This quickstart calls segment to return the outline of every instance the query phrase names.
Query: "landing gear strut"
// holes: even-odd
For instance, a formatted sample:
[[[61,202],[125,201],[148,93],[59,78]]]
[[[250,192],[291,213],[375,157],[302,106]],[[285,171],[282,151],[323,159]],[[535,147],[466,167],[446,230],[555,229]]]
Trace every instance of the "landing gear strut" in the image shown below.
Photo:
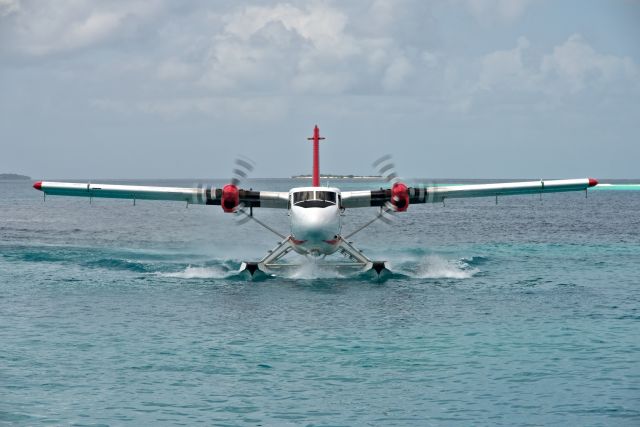
[[[372,261],[350,243],[338,235],[338,249],[336,252],[342,254],[348,261],[328,261],[323,260],[318,262],[317,265],[327,269],[336,271],[342,274],[356,274],[368,272],[375,272],[376,277],[379,278],[389,271],[385,261]],[[293,250],[293,244],[291,235],[280,242],[274,249],[270,251],[259,262],[243,262],[239,272],[247,272],[251,278],[257,277],[260,273],[266,275],[274,275],[299,267],[303,264],[290,264],[281,262],[282,258]]]

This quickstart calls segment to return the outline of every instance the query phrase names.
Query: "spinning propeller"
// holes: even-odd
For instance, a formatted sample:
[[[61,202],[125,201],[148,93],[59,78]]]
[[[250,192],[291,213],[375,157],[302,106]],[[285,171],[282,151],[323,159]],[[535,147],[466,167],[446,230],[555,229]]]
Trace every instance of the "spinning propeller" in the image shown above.
[[[374,161],[372,165],[384,179],[387,183],[391,184],[391,197],[381,208],[380,219],[389,224],[393,218],[393,213],[406,211],[409,205],[409,198],[408,189],[406,185],[400,181],[390,154],[387,154]]]
[[[390,184],[391,188],[387,190],[380,189],[385,192],[384,197],[388,198],[380,208],[378,215],[357,229],[344,237],[349,238],[361,231],[378,220],[390,225],[395,219],[395,215],[399,212],[403,212],[408,209],[410,202],[410,195],[416,192],[422,192],[426,191],[426,185],[422,184],[411,189],[401,181],[397,172],[391,155],[387,154],[374,161],[372,165],[377,171],[379,175],[383,177],[384,181]]]
[[[207,201],[219,198],[222,209],[227,213],[233,213],[244,206],[240,201],[240,196],[242,191],[239,187],[243,179],[246,179],[255,166],[251,159],[244,157],[240,157],[235,160],[230,183],[223,186],[221,190],[209,185],[204,185],[201,181],[196,184],[197,191],[193,197],[193,203],[201,203],[205,200]]]
[[[253,162],[247,158],[237,158],[235,161],[235,166],[233,170],[233,176],[230,184],[225,185],[222,189],[221,200],[221,205],[224,211],[228,213],[236,212],[242,208],[240,201],[240,191],[238,187],[242,180],[246,178],[253,169]]]
[[[395,165],[392,161],[392,155],[387,154],[374,161],[372,165],[385,180],[387,182],[398,182],[398,176],[395,170]]]
[[[245,203],[240,201],[240,192],[239,188],[244,180],[248,178],[249,174],[253,171],[255,163],[249,157],[239,156],[235,159],[232,174],[232,178],[230,184],[224,186],[222,192],[222,199],[221,204],[225,212],[232,212],[236,214],[236,224],[241,225],[249,221],[252,214],[252,208],[250,207],[251,216],[245,213]],[[225,196],[226,198],[226,206],[225,203]]]
[[[237,186],[242,182],[242,180],[248,177],[249,173],[253,171],[255,163],[247,157],[241,156],[235,159],[235,166],[233,170],[233,177],[230,184]]]
[[[249,212],[247,212],[244,202],[240,202],[240,193],[247,191],[237,188],[242,185],[243,180],[247,179],[254,168],[255,163],[249,157],[239,156],[235,161],[235,166],[232,172],[233,176],[230,184],[224,186],[222,192],[222,207],[225,212],[233,212],[235,215],[235,221],[236,225],[242,225],[252,220],[283,239],[286,237],[266,224],[254,217],[253,212],[253,207],[249,205]]]
[[[431,186],[437,186],[436,181],[417,183],[410,188],[403,183],[396,172],[394,163],[392,161],[392,156],[387,154],[373,162],[373,166],[386,181],[391,184],[391,195],[390,202],[393,206],[393,212],[405,212],[408,208],[410,199],[418,194],[422,195],[426,194],[426,201],[432,202],[434,197],[434,192],[428,192],[427,189]]]

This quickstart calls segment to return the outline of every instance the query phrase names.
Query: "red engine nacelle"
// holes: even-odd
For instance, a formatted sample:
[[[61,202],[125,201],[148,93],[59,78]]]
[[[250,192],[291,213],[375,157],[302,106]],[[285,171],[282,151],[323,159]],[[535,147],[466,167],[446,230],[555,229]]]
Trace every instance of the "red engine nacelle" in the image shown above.
[[[222,190],[221,203],[222,208],[225,213],[230,213],[235,211],[239,204],[239,191],[236,185],[230,184],[224,186]]]
[[[404,183],[398,182],[392,186],[391,193],[391,202],[392,204],[398,212],[403,212],[407,210],[409,206],[409,199],[408,188]]]

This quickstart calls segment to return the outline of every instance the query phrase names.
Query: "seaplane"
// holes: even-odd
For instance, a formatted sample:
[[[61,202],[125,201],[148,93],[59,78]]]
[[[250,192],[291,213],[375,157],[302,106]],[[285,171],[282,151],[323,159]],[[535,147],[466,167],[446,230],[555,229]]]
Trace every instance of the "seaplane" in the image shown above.
[[[369,273],[379,277],[390,272],[386,261],[372,260],[354,245],[350,238],[377,220],[388,221],[394,215],[407,212],[411,204],[442,203],[447,199],[478,197],[497,197],[512,195],[537,194],[586,190],[597,185],[598,181],[592,178],[492,183],[488,184],[409,186],[400,180],[394,169],[391,156],[384,156],[373,163],[387,183],[385,188],[355,191],[342,191],[336,187],[321,186],[319,146],[324,137],[320,137],[320,128],[316,125],[310,138],[313,144],[313,169],[311,186],[291,188],[288,192],[268,191],[240,188],[240,181],[254,168],[251,161],[240,158],[236,160],[233,179],[221,188],[201,184],[194,188],[38,181],[32,186],[46,195],[126,199],[141,200],[177,201],[192,204],[220,206],[225,213],[238,215],[242,222],[253,220],[281,238],[280,242],[259,261],[242,262],[239,271],[253,278],[263,275],[275,276],[292,267],[299,267],[300,263],[287,263],[283,258],[291,253],[298,253],[306,263],[309,259],[325,268],[330,268],[340,274]],[[285,209],[290,217],[290,232],[280,233],[253,215],[254,208]],[[349,209],[378,207],[378,213],[371,220],[347,235],[342,234],[343,219]]]

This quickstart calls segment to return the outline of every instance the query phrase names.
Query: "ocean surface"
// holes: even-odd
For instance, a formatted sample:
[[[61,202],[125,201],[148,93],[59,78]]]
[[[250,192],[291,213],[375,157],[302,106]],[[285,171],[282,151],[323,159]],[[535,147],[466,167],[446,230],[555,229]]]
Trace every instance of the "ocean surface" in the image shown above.
[[[640,195],[639,186],[605,186],[588,192],[513,197],[456,200],[434,205],[413,205],[390,226],[380,221],[351,239],[372,258],[388,260],[394,273],[386,282],[360,277],[339,277],[310,265],[286,277],[250,282],[236,274],[242,260],[259,260],[279,239],[253,222],[241,225],[219,208],[166,202],[87,199],[49,196],[46,200],[26,181],[0,182],[0,425],[50,425],[383,426],[474,425],[640,426]],[[257,208],[255,216],[284,233],[288,231],[287,212]],[[346,234],[376,215],[376,209],[348,209],[342,232]],[[257,189],[285,190],[308,181],[253,180],[245,185]],[[354,180],[330,182],[343,189],[376,188],[381,183]],[[131,183],[192,186],[196,180],[127,181]]]

